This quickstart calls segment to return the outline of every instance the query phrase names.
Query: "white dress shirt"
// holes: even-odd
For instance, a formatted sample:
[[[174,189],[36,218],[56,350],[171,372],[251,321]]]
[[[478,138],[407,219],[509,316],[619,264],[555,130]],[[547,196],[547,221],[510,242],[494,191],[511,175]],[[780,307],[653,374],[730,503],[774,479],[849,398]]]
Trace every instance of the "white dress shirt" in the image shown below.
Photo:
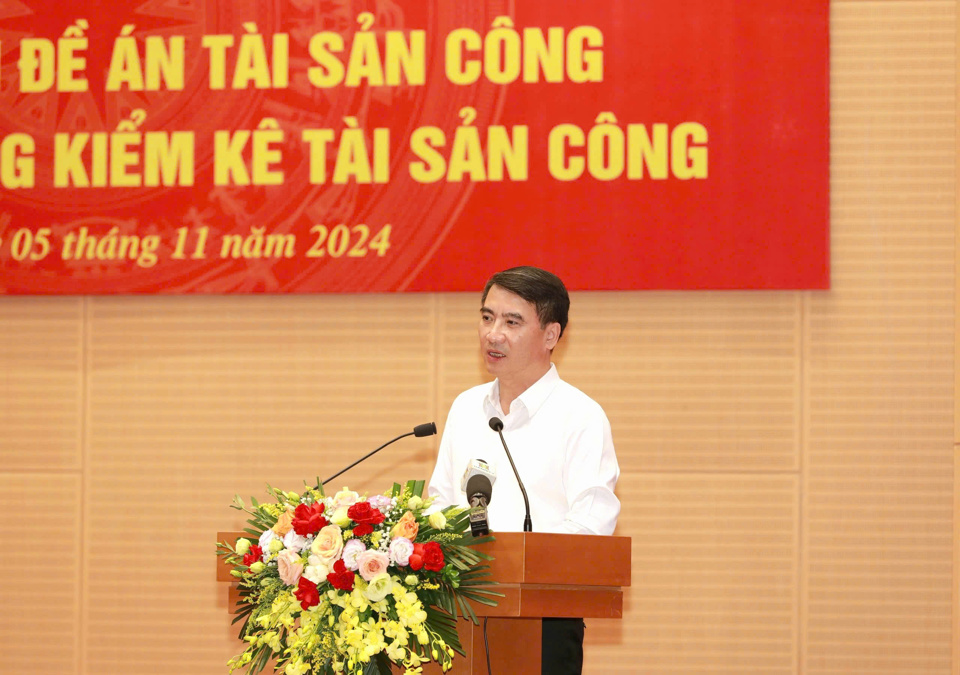
[[[488,520],[491,531],[522,531],[525,509],[521,492],[497,433],[488,424],[490,417],[499,417],[504,423],[503,434],[528,494],[534,532],[613,534],[621,505],[614,492],[619,473],[609,422],[601,406],[574,387],[559,378],[555,365],[550,370],[510,404],[510,413],[505,415],[499,405],[499,382],[487,383],[462,392],[452,404],[443,432],[436,466],[427,492],[441,508],[450,505],[468,506],[467,495],[460,488],[461,479],[471,459],[483,459],[495,469],[496,477],[488,510]]]

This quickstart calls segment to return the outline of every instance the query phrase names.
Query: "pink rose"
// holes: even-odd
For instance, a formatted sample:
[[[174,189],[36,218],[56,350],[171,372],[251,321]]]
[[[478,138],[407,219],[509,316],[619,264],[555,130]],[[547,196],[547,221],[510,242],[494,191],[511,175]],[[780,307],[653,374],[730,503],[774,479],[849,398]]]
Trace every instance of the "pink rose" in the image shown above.
[[[389,558],[387,554],[376,550],[368,550],[361,553],[357,556],[358,570],[359,574],[364,580],[369,581],[379,574],[386,572],[389,564]]]
[[[289,549],[284,549],[277,557],[278,570],[281,580],[287,585],[296,585],[301,577],[303,570],[303,565],[300,559],[300,555],[294,551]]]
[[[383,495],[376,495],[368,499],[369,504],[374,508],[382,512],[388,511],[393,505],[393,499]]]

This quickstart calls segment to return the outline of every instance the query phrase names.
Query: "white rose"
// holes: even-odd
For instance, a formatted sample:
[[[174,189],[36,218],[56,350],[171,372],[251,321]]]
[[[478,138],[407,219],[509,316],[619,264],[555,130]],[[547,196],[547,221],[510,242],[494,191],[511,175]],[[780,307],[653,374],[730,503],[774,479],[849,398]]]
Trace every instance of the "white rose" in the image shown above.
[[[316,555],[311,555],[308,559],[308,565],[303,572],[303,576],[318,585],[326,581],[327,575],[331,572],[331,568],[325,560]]]
[[[360,501],[360,495],[356,492],[345,488],[334,495],[332,506],[335,508],[344,507],[348,507],[353,505]]]

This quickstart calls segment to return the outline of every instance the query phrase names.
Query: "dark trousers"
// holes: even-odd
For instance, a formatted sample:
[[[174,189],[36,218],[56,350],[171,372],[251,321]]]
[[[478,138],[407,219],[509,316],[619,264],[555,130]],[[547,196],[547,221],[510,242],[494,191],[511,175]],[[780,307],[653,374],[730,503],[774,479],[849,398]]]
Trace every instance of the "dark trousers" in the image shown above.
[[[543,618],[542,623],[542,643],[541,647],[542,667],[542,675],[580,675],[582,671],[583,655],[583,644],[585,624],[582,619],[562,618]]]

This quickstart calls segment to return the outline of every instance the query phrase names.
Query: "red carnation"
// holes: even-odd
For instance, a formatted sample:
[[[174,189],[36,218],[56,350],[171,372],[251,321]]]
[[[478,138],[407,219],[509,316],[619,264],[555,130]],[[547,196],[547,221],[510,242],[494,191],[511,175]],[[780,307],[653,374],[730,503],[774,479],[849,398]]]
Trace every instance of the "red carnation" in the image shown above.
[[[306,610],[319,604],[319,592],[316,584],[305,577],[301,576],[298,583],[298,588],[294,593],[295,597],[301,601],[301,609]]]
[[[443,551],[437,542],[429,542],[424,545],[423,552],[423,564],[426,569],[432,571],[437,572],[441,571],[445,563]]]
[[[316,533],[328,524],[328,520],[322,516],[325,507],[322,503],[316,502],[308,506],[304,504],[298,505],[295,510],[292,525],[297,534],[303,536]]]
[[[413,552],[409,557],[408,564],[413,571],[419,571],[423,566],[424,562],[424,545],[420,543],[414,543]]]
[[[385,519],[385,515],[377,509],[372,507],[367,501],[359,502],[349,507],[347,514],[353,521],[359,524],[380,525]]]
[[[355,576],[353,572],[346,569],[344,562],[340,559],[334,563],[334,571],[327,575],[327,579],[334,588],[340,590],[349,591],[353,590]]]
[[[353,533],[355,537],[360,537],[371,534],[373,531],[373,526],[369,524],[364,523],[356,525],[353,529]]]
[[[262,558],[263,552],[262,547],[253,544],[250,548],[248,553],[243,556],[243,565],[248,567]]]

